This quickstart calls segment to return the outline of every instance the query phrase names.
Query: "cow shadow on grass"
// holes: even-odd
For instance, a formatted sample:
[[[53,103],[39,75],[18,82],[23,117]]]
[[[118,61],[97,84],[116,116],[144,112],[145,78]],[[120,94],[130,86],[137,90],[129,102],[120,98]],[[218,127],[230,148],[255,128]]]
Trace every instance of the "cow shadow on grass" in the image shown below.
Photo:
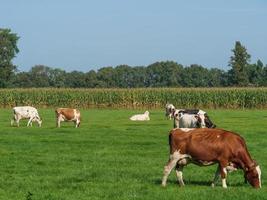
[[[212,181],[205,181],[189,180],[184,180],[185,186],[206,186],[211,187]],[[240,187],[249,186],[249,184],[247,183],[239,182],[233,183],[229,182],[227,183],[228,187]],[[179,184],[177,180],[168,180],[167,182],[167,186],[170,185],[174,185],[179,186]],[[156,179],[158,180],[154,180],[154,184],[157,185],[161,185],[162,180],[160,179]],[[215,187],[221,187],[221,182],[219,179],[218,182],[217,182]]]
[[[189,180],[191,181],[184,180],[185,186],[188,185],[194,185],[198,186],[196,185],[203,186],[211,186],[212,181],[201,181]],[[177,180],[168,180],[167,182],[167,186],[168,184],[171,185],[175,185],[179,186],[179,184]],[[154,181],[154,184],[157,185],[161,185],[162,180],[160,179],[158,179]]]
[[[157,126],[155,127],[161,126],[165,126],[166,124],[165,123],[161,123],[153,124],[146,122],[134,122],[130,123],[126,123],[125,125],[130,126],[135,126],[133,127],[140,126],[144,126],[144,124],[147,126],[153,127]]]

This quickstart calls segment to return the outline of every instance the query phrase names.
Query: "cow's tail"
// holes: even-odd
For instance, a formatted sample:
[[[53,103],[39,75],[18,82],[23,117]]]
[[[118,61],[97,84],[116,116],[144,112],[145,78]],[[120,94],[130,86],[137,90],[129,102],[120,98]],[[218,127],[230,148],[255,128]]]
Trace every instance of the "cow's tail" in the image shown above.
[[[79,113],[79,120],[82,121],[82,119],[80,111],[78,111]]]
[[[170,131],[169,136],[169,145],[171,145],[172,135],[172,131]]]
[[[11,122],[10,123],[12,127],[14,123],[16,119],[15,115],[16,117],[16,111],[14,107],[13,109],[13,115],[11,119]]]
[[[80,110],[76,109],[74,110],[76,110],[76,114],[80,121],[81,121],[81,115]]]
[[[173,142],[173,130],[171,130],[169,134],[169,142],[170,154],[172,154],[172,148],[173,144],[172,146]]]

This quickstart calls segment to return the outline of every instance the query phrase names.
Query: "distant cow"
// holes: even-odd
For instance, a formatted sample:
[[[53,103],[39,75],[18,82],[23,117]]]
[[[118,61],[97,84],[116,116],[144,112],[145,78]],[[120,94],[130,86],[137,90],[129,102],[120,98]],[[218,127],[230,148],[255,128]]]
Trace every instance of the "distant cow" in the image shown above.
[[[149,111],[145,111],[145,113],[143,114],[139,114],[133,115],[131,118],[130,116],[130,120],[135,121],[146,121],[150,120],[149,113]]]
[[[173,104],[171,104],[167,103],[165,107],[165,115],[170,121],[172,117],[173,119],[173,113],[175,110],[175,108]]]
[[[56,115],[56,119],[57,127],[60,127],[60,123],[63,121],[72,121],[76,124],[75,125],[76,128],[80,126],[81,119],[81,115],[79,110],[78,109],[66,108],[59,108],[55,110]]]
[[[36,108],[29,106],[19,106],[17,107],[13,107],[13,119],[11,121],[11,125],[12,127],[15,121],[17,125],[19,128],[19,121],[22,119],[29,119],[27,125],[28,126],[32,126],[32,122],[37,122],[39,127],[41,127],[42,121],[40,117]]]
[[[193,163],[200,166],[207,166],[218,163],[218,167],[212,186],[214,186],[220,173],[222,180],[222,187],[227,188],[226,180],[227,172],[227,167],[232,166],[235,168],[243,169],[245,178],[254,188],[261,188],[261,169],[251,157],[247,149],[244,139],[236,133],[220,129],[211,129],[205,128],[203,129],[173,129],[170,133],[169,137],[170,153],[170,157],[168,162],[164,169],[164,174],[161,185],[166,186],[167,178],[173,168],[176,167],[176,173],[180,186],[184,185],[182,173],[183,167],[190,163]]]
[[[216,126],[210,119],[206,112],[202,110],[196,109],[191,109],[193,110],[187,109],[175,109],[173,113],[174,123],[174,128],[206,128],[204,127],[211,128],[215,128]]]
[[[174,115],[174,128],[205,128],[206,126],[204,120],[204,115],[202,114],[195,114],[179,113],[178,116]]]

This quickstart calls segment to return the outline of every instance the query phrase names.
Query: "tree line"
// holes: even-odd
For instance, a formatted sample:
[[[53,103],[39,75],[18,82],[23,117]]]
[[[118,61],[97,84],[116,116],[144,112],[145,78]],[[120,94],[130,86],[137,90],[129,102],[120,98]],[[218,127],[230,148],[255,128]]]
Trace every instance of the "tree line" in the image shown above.
[[[232,50],[232,55],[229,59],[229,65],[231,69],[227,71],[217,68],[207,68],[197,64],[193,64],[189,66],[184,66],[172,61],[168,61],[156,62],[147,66],[135,66],[121,65],[114,67],[104,67],[97,70],[91,70],[87,72],[76,71],[68,72],[59,68],[52,68],[48,66],[40,65],[35,65],[27,72],[18,72],[17,67],[12,64],[12,60],[19,51],[17,47],[18,36],[9,29],[0,29],[0,88],[12,88],[16,87],[20,88],[39,87],[76,88],[129,88],[152,87],[219,87],[242,86],[267,86],[267,65],[265,65],[259,60],[255,63],[250,63],[250,55],[245,47],[238,41],[235,42],[235,46]]]

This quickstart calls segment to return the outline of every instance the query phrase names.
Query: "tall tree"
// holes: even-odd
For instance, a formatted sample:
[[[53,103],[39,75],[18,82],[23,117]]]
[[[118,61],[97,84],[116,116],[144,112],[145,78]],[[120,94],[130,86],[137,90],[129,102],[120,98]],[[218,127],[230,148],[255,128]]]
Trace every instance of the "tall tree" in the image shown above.
[[[231,79],[232,85],[240,86],[244,86],[248,85],[249,81],[247,71],[247,69],[250,59],[251,56],[247,53],[247,49],[243,46],[242,45],[240,41],[236,41],[235,46],[235,47],[232,51],[234,55],[230,57],[229,66],[233,67],[232,68],[229,72],[231,75]]]
[[[177,64],[176,62],[170,61],[166,61],[162,62],[157,62],[152,64],[147,67],[147,87],[170,87],[179,86],[181,81],[182,65]]]
[[[9,85],[12,75],[14,75],[16,68],[16,66],[12,64],[12,60],[16,55],[19,51],[18,47],[17,46],[17,42],[19,38],[16,33],[12,33],[10,29],[4,29],[0,28],[0,86],[1,88],[6,87]]]
[[[48,74],[49,82],[49,87],[56,87],[58,88],[65,87],[66,77],[66,73],[65,71],[58,68],[52,69],[54,68],[49,68]]]
[[[115,85],[117,87],[126,88],[130,88],[134,87],[135,80],[133,76],[133,70],[135,69],[127,65],[120,65],[116,67],[115,67],[114,71],[114,75]]]
[[[265,67],[263,69],[262,74],[262,78],[260,84],[262,86],[267,86],[267,65],[265,65]]]
[[[46,66],[42,65],[34,65],[29,72],[29,76],[31,81],[32,86],[30,87],[49,87],[49,74],[50,68]]]
[[[19,72],[21,73],[17,73],[15,76],[14,80],[12,84],[12,87],[24,88],[35,87],[32,84],[32,79],[31,81],[30,73],[28,72]]]
[[[255,64],[252,64],[248,65],[248,76],[250,84],[254,86],[259,86],[261,84],[263,77],[263,68],[264,66],[262,62],[260,61],[262,60],[258,60]]]
[[[115,73],[115,69],[112,67],[104,67],[100,69],[99,69],[97,73],[97,79],[99,80],[98,87],[107,87],[109,88],[116,87],[114,77]]]
[[[68,73],[67,73],[65,78],[66,82],[66,87],[75,88],[82,88],[86,86],[86,78],[85,73],[78,71],[73,71]]]
[[[209,70],[205,68],[200,65],[194,64],[193,64],[188,67],[186,67],[183,69],[182,80],[182,86],[187,87],[206,87],[208,86],[209,74]]]
[[[93,70],[91,70],[85,74],[85,79],[86,87],[89,88],[93,88],[97,87],[98,82],[97,77],[97,75],[95,71]]]

